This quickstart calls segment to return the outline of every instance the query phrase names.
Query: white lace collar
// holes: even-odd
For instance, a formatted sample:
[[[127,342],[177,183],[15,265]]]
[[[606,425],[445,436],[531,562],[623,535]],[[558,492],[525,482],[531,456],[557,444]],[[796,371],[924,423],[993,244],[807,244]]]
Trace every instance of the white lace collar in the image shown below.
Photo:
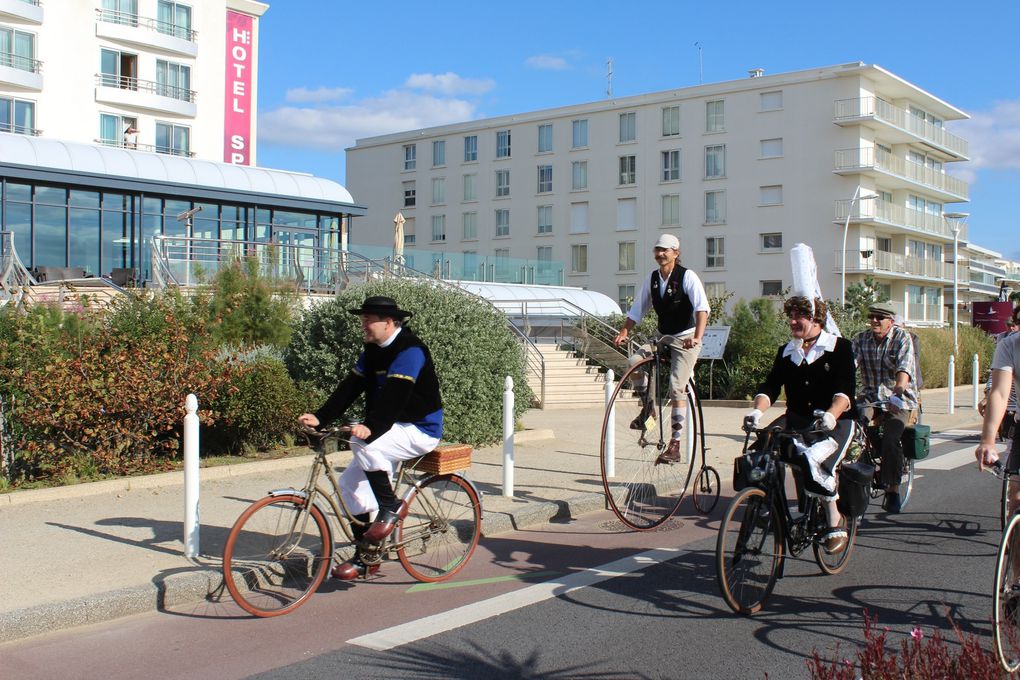
[[[803,340],[795,338],[788,342],[784,349],[783,356],[788,357],[795,365],[799,365],[804,362],[811,364],[828,351],[831,351],[836,345],[837,336],[824,330],[821,330],[817,340],[813,345],[806,353],[803,350]]]

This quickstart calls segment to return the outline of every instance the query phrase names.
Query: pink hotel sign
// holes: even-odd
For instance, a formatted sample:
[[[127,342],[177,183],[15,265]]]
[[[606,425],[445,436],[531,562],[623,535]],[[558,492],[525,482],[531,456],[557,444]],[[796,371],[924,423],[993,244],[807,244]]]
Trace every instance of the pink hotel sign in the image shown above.
[[[224,162],[234,164],[251,165],[250,153],[252,116],[253,17],[247,15],[227,10],[226,17],[225,104],[224,111]]]

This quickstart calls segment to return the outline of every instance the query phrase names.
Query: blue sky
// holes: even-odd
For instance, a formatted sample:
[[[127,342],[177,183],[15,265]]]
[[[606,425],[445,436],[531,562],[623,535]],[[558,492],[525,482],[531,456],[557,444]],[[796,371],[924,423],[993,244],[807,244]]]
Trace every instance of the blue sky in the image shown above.
[[[606,97],[606,59],[614,60],[613,95],[625,96],[699,84],[699,42],[705,83],[745,78],[749,68],[761,67],[770,74],[857,61],[878,64],[970,114],[972,119],[948,124],[950,130],[970,141],[972,161],[949,169],[971,183],[971,204],[957,207],[970,213],[969,230],[972,241],[1020,261],[1020,211],[1011,208],[1020,190],[1020,4],[1014,0],[988,0],[866,3],[691,1],[574,2],[518,0],[512,3],[445,1],[338,2],[334,0],[273,0],[260,26],[258,165],[311,173],[345,183],[344,152],[358,138],[461,121],[593,101]]]

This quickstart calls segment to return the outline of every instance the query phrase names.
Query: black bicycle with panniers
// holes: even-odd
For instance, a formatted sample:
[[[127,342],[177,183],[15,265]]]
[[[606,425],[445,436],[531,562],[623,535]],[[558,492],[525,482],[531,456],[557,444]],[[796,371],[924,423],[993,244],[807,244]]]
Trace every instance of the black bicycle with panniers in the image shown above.
[[[796,556],[811,546],[816,562],[825,574],[836,574],[845,569],[853,550],[859,520],[867,508],[873,467],[862,462],[843,463],[839,479],[839,507],[848,539],[841,549],[830,553],[825,548],[825,536],[829,530],[824,502],[814,494],[806,496],[796,515],[786,495],[785,468],[791,461],[795,441],[807,435],[824,432],[818,427],[802,432],[789,432],[778,426],[756,429],[750,421],[744,423],[746,433],[742,456],[736,459],[734,469],[734,488],[737,492],[721,522],[716,551],[717,577],[724,599],[734,612],[750,615],[760,610],[783,574],[786,553]],[[755,445],[750,446],[752,434],[756,436]]]

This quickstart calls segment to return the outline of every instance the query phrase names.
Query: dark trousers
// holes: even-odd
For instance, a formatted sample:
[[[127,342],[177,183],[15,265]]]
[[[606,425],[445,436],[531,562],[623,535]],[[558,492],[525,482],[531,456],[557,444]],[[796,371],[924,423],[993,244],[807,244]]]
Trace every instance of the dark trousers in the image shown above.
[[[870,423],[874,417],[874,425],[881,425],[883,430],[880,442],[876,442],[874,436],[874,430],[869,428],[869,436],[872,437],[872,442],[880,451],[882,460],[880,482],[885,486],[896,485],[900,484],[904,467],[904,458],[901,441],[902,435],[911,417],[911,411],[902,410],[895,414],[882,411],[871,413],[874,409],[867,408],[865,411]]]

